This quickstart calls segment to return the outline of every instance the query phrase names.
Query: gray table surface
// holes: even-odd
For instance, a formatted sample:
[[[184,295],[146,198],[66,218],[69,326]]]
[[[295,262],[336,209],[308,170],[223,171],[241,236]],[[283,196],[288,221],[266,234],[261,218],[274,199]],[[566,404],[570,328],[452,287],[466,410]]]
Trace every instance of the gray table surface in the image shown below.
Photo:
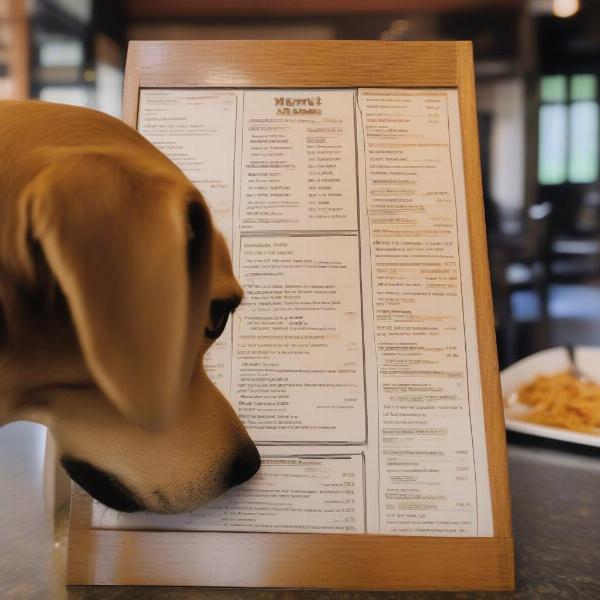
[[[0,429],[0,596],[1,600],[24,599],[71,599],[183,600],[192,599],[221,600],[314,600],[319,599],[358,600],[463,598],[576,599],[600,600],[600,449],[589,449],[514,435],[509,436],[509,451],[514,531],[516,547],[517,589],[516,594],[472,593],[373,593],[185,588],[115,587],[64,587],[65,523],[63,518],[55,534],[43,507],[41,465],[43,442],[39,427],[24,423],[14,423]]]

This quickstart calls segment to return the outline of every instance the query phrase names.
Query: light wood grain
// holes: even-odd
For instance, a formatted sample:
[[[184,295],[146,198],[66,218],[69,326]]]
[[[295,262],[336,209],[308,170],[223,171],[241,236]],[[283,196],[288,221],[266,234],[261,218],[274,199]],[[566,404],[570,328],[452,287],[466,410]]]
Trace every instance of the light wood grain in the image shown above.
[[[505,441],[486,244],[476,114],[472,50],[469,42],[235,42],[130,42],[124,89],[124,121],[136,127],[140,88],[215,87],[231,88],[308,87],[443,87],[458,88],[472,268],[495,538],[437,538],[366,535],[282,534],[95,530],[91,528],[91,499],[81,491],[73,495],[67,581],[72,584],[188,585],[408,590],[514,590],[514,566]]]
[[[470,42],[457,42],[459,84],[458,88],[463,150],[463,157],[474,290],[481,382],[483,397],[489,471],[495,534],[500,537],[511,537],[511,518],[505,430],[495,334],[493,305],[491,291],[482,188],[472,49]]]
[[[137,120],[139,101],[140,84],[139,75],[138,50],[133,50],[134,46],[130,43],[126,58],[126,64],[124,77],[123,98],[123,113],[122,118],[124,122],[137,129]]]
[[[423,87],[428,86],[453,87],[457,86],[456,47],[454,42],[404,42],[296,41],[292,42],[282,41],[193,41],[143,42],[129,42],[128,56],[131,61],[128,70],[135,68],[140,87],[243,87],[247,88],[292,87],[365,87],[380,86]]]
[[[509,590],[512,583],[512,541],[508,538],[424,538],[370,535],[265,534],[249,533],[71,530],[67,579],[69,584],[154,585],[192,585],[238,587],[285,587],[372,590],[425,589],[438,590]]]
[[[400,87],[426,87],[433,84],[438,87],[457,87],[456,46],[454,42],[399,42],[297,41],[292,42],[278,41],[231,41],[227,42],[205,41],[129,42],[124,86],[123,120],[132,126],[136,126],[139,95],[139,88],[177,88],[212,87],[223,88],[318,87],[331,88],[393,86]]]
[[[149,585],[318,588],[368,590],[514,590],[513,538],[435,538],[374,535],[306,534],[255,534],[220,532],[98,530],[92,528],[92,498],[74,484],[71,505],[67,576],[68,585]]]

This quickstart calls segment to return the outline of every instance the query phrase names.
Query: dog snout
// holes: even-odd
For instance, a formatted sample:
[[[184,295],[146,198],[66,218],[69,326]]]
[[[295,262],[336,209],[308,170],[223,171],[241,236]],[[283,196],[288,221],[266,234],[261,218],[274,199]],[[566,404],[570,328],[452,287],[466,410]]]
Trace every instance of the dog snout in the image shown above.
[[[86,462],[71,458],[65,457],[61,459],[61,464],[72,479],[95,499],[110,508],[124,512],[135,512],[144,510],[144,508],[133,495],[116,477],[98,469]]]
[[[241,484],[247,481],[256,474],[261,465],[261,459],[255,444],[251,443],[242,448],[238,453],[232,462],[230,474],[228,482],[228,487],[233,487]]]

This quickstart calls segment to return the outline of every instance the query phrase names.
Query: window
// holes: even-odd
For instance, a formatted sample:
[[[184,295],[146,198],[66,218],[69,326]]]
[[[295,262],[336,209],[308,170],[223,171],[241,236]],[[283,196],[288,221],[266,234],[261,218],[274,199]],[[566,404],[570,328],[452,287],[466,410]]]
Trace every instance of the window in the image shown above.
[[[541,78],[541,103],[539,115],[539,147],[538,180],[541,185],[556,185],[566,183],[582,184],[594,182],[598,179],[599,162],[599,108],[597,96],[597,76],[588,74],[578,74],[568,77],[561,75],[546,76]]]

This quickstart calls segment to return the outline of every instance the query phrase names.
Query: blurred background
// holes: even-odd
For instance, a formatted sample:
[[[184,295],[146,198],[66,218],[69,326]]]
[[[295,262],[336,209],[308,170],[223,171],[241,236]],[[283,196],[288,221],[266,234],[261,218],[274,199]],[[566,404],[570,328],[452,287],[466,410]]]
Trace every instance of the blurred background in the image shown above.
[[[553,345],[572,344],[600,345],[600,218],[598,77],[600,69],[600,2],[596,0],[144,0],[0,0],[0,98],[33,98],[89,106],[120,117],[124,62],[128,40],[193,39],[278,39],[473,40],[475,54],[481,155],[500,362],[503,367],[530,353]]]

